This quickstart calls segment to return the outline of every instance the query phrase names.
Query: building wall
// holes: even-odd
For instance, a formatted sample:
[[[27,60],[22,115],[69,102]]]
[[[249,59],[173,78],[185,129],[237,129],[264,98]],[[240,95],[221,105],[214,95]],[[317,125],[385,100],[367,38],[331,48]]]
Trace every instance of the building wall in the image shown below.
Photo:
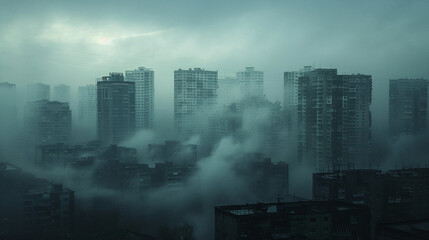
[[[27,85],[27,102],[33,101],[46,100],[50,100],[50,86],[45,84],[39,83],[35,83],[37,84],[31,84]]]
[[[136,129],[143,129],[153,128],[154,108],[154,72],[151,68],[139,67],[138,69],[125,72],[125,80],[130,81],[135,83],[135,87],[136,121]]]
[[[297,115],[299,99],[298,97],[299,89],[299,78],[304,76],[304,73],[312,70],[312,66],[304,66],[304,68],[298,71],[284,72],[284,108],[286,120],[286,125],[290,131],[291,130],[296,127],[298,122]]]
[[[179,69],[174,72],[174,122],[175,128],[180,137],[185,137],[201,132],[203,128],[201,118],[205,118],[205,114],[213,110],[217,103],[218,77],[218,71],[210,71],[198,68],[186,70]]]
[[[429,169],[404,169],[400,170],[393,170],[383,173],[378,170],[350,170],[341,172],[329,173],[317,173],[313,174],[313,200],[330,201],[342,201],[359,205],[368,205],[371,211],[373,232],[374,234],[376,224],[424,219],[429,215],[429,202],[424,200],[429,199]]]
[[[300,77],[298,83],[298,143],[299,161],[308,163],[313,166],[319,171],[328,171],[332,169],[344,169],[368,167],[370,163],[369,155],[370,147],[370,128],[371,124],[370,111],[372,85],[371,76],[358,74],[356,75],[337,75],[337,69],[317,69],[305,73],[304,77]]]
[[[97,93],[95,85],[88,85],[84,86],[80,86],[78,89],[78,124],[84,127],[90,131],[95,131],[97,123]]]
[[[64,84],[62,84],[54,86],[53,91],[53,101],[65,102],[69,102],[70,104],[70,88],[69,86]]]
[[[240,100],[240,90],[237,79],[232,77],[219,77],[218,84],[219,88],[218,89],[218,104],[222,106],[231,104],[236,101]]]
[[[111,73],[110,76],[103,77],[102,80],[97,82],[97,99],[98,139],[105,144],[115,144],[125,140],[133,135],[135,130],[135,86],[134,82],[125,82],[122,73]]]
[[[43,179],[39,179],[27,173],[23,172],[19,169],[6,163],[0,163],[0,190],[2,194],[2,199],[0,202],[0,219],[2,219],[0,226],[0,239],[38,239],[42,237],[50,239],[60,239],[69,232],[74,211],[74,191],[65,188],[61,185],[51,183]]]
[[[41,100],[43,101],[28,102],[25,108],[25,126],[27,138],[31,143],[42,144],[69,143],[71,137],[71,111],[68,103],[64,103],[53,101]]]
[[[215,240],[258,239],[347,239],[369,239],[369,219],[370,217],[368,208],[345,204],[338,202],[295,202],[285,203],[264,203],[215,207]]]
[[[422,79],[398,79],[394,80],[390,80],[389,89],[389,123],[390,131],[393,135],[406,134],[413,134],[421,132],[426,129],[427,119],[428,82],[428,80]]]
[[[264,97],[264,93],[263,82],[264,76],[262,71],[256,71],[255,72],[254,67],[246,67],[245,71],[241,71],[236,73],[236,78],[238,82],[240,89],[242,97],[246,98],[247,97]]]

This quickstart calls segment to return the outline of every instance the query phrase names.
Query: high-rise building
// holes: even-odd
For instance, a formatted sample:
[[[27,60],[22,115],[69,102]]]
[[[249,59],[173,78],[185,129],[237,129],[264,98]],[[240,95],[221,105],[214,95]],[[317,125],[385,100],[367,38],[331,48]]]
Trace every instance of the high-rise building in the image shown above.
[[[64,84],[59,84],[61,85],[55,85],[53,88],[53,101],[64,102],[69,102],[70,104],[70,88],[69,86]]]
[[[417,168],[411,169],[390,170],[385,172],[378,170],[366,169],[356,170],[336,171],[328,173],[313,173],[313,200],[320,201],[341,201],[369,207],[371,212],[371,222],[373,235],[376,231],[376,227],[382,223],[386,223],[412,221],[426,219],[429,214],[429,202],[422,199],[429,199],[429,187],[428,183],[429,175],[429,168]]]
[[[9,149],[11,149],[9,144],[13,143],[14,138],[17,136],[17,101],[16,86],[17,85],[5,82],[0,84],[0,158],[2,158],[3,153]]]
[[[294,129],[297,125],[297,119],[298,97],[298,85],[299,77],[303,77],[304,73],[312,70],[312,66],[304,66],[304,68],[298,71],[284,72],[284,101],[285,123],[289,130]]]
[[[13,129],[16,123],[17,113],[17,104],[16,85],[10,83],[4,82],[0,84],[0,129]],[[0,133],[1,134],[5,132],[2,130]]]
[[[390,132],[394,135],[409,133],[413,134],[421,132],[426,129],[427,120],[428,80],[422,79],[397,79],[395,80],[390,80],[389,95],[389,122]]]
[[[247,239],[251,240],[268,239],[312,239],[316,240],[325,239],[348,239],[352,240],[365,239],[370,239],[369,231],[370,227],[369,223],[370,217],[369,209],[364,206],[359,206],[347,203],[339,202],[330,202],[301,201],[297,202],[288,202],[245,204],[241,205],[219,206],[215,207],[215,240],[230,240]]]
[[[135,103],[136,111],[135,109],[136,121],[136,129],[144,129],[153,128],[154,108],[154,72],[151,68],[139,67],[138,69],[125,72],[125,81],[135,82]]]
[[[210,71],[199,68],[192,69],[186,70],[179,69],[174,72],[174,122],[177,132],[182,139],[193,134],[198,133],[202,130],[202,122],[200,117],[204,117],[206,113],[212,109],[217,104],[218,76],[218,71]]]
[[[372,80],[370,75],[338,75],[336,69],[317,69],[303,73],[305,75],[299,78],[298,83],[298,149],[299,159],[315,166],[318,171],[325,171],[333,169],[343,169],[367,167],[371,167],[371,163],[369,158],[370,146],[370,131],[371,121],[370,110],[372,87]]]
[[[97,83],[97,99],[98,139],[105,144],[116,144],[132,136],[135,130],[135,82],[124,81],[124,77],[122,73],[110,73],[109,76],[102,77]]]
[[[80,86],[78,89],[78,120],[79,124],[84,126],[88,129],[94,129],[96,125],[97,121],[97,94],[95,85],[88,85],[84,86]]]
[[[262,71],[256,71],[255,72],[254,67],[247,67],[246,66],[245,71],[237,72],[236,75],[236,79],[238,82],[242,96],[243,97],[264,97],[263,82],[264,77]]]
[[[45,84],[39,83],[34,83],[36,84],[31,84],[27,85],[27,101],[35,101],[46,100],[50,100],[50,86]]]
[[[240,89],[237,81],[236,78],[230,77],[219,77],[218,82],[218,104],[222,106],[231,104],[236,101],[240,101]]]
[[[71,111],[68,103],[57,102],[55,101],[42,100],[40,101],[28,102],[25,108],[25,126],[28,139],[31,143],[40,144],[45,144],[66,143],[70,141],[71,137]]]

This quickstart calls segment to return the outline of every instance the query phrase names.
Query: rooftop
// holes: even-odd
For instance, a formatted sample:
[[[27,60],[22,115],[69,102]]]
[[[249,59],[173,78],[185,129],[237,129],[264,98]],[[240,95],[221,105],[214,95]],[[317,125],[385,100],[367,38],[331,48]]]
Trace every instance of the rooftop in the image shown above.
[[[362,207],[347,203],[341,202],[329,202],[307,201],[300,201],[296,202],[287,202],[267,203],[247,204],[243,205],[239,205],[219,206],[214,208],[218,210],[235,216],[245,216],[259,214],[295,214],[299,215],[316,214],[350,210],[361,209]]]

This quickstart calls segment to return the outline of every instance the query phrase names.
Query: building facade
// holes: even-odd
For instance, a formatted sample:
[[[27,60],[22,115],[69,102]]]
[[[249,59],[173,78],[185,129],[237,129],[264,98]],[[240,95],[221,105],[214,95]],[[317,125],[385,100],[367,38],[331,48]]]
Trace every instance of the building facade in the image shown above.
[[[305,75],[299,78],[298,83],[298,107],[297,111],[298,121],[298,157],[301,162],[306,162],[310,165],[315,167],[318,171],[328,171],[334,169],[365,168],[370,167],[371,163],[369,158],[371,133],[370,135],[371,120],[370,109],[372,95],[372,80],[370,75],[338,75],[336,69],[317,69],[303,73]]]
[[[304,76],[304,73],[312,70],[312,66],[304,66],[304,68],[298,71],[284,72],[284,100],[285,122],[289,130],[291,130],[297,126],[297,119],[298,97],[298,84],[299,78]]]
[[[287,240],[292,239],[330,239],[334,240],[347,239],[353,240],[364,239],[370,239],[369,232],[369,222],[370,216],[368,208],[340,202],[320,202],[305,201],[301,202],[285,202],[222,206],[215,207],[215,240],[242,240],[246,239],[250,240],[271,239]]]
[[[172,140],[168,140],[163,144],[148,144],[149,159],[152,161],[160,161],[178,163],[184,163],[195,164],[197,161],[197,145],[193,144],[183,144],[179,141]]]
[[[206,113],[210,112],[217,104],[218,84],[218,71],[210,71],[199,68],[195,68],[193,69],[185,70],[179,69],[174,72],[174,125],[177,132],[181,138],[186,138],[193,134],[201,133],[203,127],[203,123],[202,119],[206,118]]]
[[[122,73],[110,73],[109,76],[102,77],[97,83],[97,119],[98,139],[104,144],[115,144],[125,140],[133,135],[135,131],[135,82],[124,81],[124,77]]]
[[[46,100],[50,100],[50,95],[51,97],[50,90],[50,86],[45,84],[39,83],[34,83],[36,84],[31,84],[27,85],[27,100],[28,102],[33,101]]]
[[[394,80],[390,80],[389,91],[389,128],[392,135],[407,134],[415,134],[426,130],[427,119],[428,95],[428,80],[422,79],[398,79]]]
[[[230,77],[219,77],[218,84],[218,104],[222,106],[228,105],[240,100],[240,90],[237,79],[236,78]]]
[[[97,123],[97,93],[95,85],[87,85],[85,86],[80,86],[78,89],[78,123],[83,126],[87,129],[95,132],[95,128]]]
[[[63,102],[67,102],[70,103],[70,88],[69,86],[64,84],[59,84],[61,85],[55,85],[53,88],[53,101]]]
[[[27,137],[30,143],[39,144],[45,144],[68,143],[71,139],[71,111],[68,103],[44,100],[39,101],[28,102],[24,110],[25,126]]]
[[[375,234],[377,224],[411,221],[426,219],[429,214],[429,202],[425,200],[429,198],[429,168],[418,168],[416,169],[408,169],[392,170],[385,172],[378,170],[355,170],[339,171],[328,173],[317,173],[313,174],[313,200],[320,201],[341,201],[351,203],[358,205],[365,205],[369,207],[371,211],[372,232]]]
[[[245,98],[250,97],[260,97],[260,98],[264,97],[264,86],[263,88],[264,75],[262,71],[256,71],[255,72],[254,67],[247,67],[246,66],[245,71],[241,71],[236,73],[236,79],[238,82],[241,94],[241,97]]]
[[[135,82],[135,102],[136,108],[135,112],[136,116],[136,129],[148,129],[153,128],[154,108],[154,72],[151,68],[139,67],[138,69],[125,72],[125,81]]]
[[[74,210],[74,193],[72,190],[65,188],[60,184],[54,184],[44,179],[37,178],[8,163],[0,163],[0,190],[2,195],[0,203],[0,217],[1,221],[0,228],[0,239],[64,239],[70,231]]]

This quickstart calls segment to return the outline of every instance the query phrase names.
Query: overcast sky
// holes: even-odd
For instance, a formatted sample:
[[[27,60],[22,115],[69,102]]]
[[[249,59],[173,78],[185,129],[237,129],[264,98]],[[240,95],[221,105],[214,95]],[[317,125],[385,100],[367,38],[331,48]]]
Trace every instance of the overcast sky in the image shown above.
[[[338,68],[339,73],[361,73],[373,75],[375,119],[382,119],[387,113],[388,79],[404,77],[429,78],[429,1],[387,1],[197,1],[110,1],[15,1],[0,0],[0,82],[15,82],[19,87],[31,82],[42,82],[52,84],[66,83],[74,87],[95,82],[94,79],[115,71],[122,72],[142,66],[154,68],[155,74],[155,104],[158,112],[173,108],[173,70],[180,68],[200,67],[210,70],[219,70],[219,76],[234,76],[236,72],[249,65],[265,72],[265,93],[270,100],[283,100],[283,71],[297,70],[304,65]]]

